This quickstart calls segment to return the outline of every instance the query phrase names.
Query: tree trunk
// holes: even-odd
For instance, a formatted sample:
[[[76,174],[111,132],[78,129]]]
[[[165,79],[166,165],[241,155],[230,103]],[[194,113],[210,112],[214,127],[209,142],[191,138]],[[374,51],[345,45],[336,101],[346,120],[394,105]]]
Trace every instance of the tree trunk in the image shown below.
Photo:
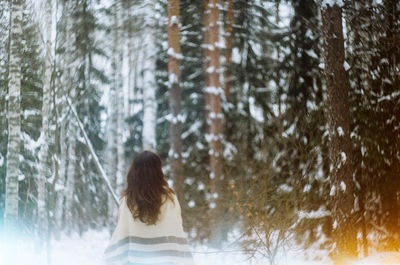
[[[222,175],[221,158],[222,154],[221,141],[222,136],[221,123],[223,116],[221,112],[221,108],[220,97],[222,90],[220,86],[219,73],[220,66],[219,57],[220,56],[218,44],[219,40],[219,28],[218,23],[219,17],[218,0],[210,0],[211,9],[210,18],[210,47],[212,47],[210,51],[210,65],[206,72],[209,74],[210,85],[206,92],[209,96],[210,112],[207,118],[210,120],[210,144],[211,150],[210,155],[212,176],[214,183],[214,192],[218,192],[220,189],[219,185],[222,179]]]
[[[154,26],[155,22],[154,13],[154,0],[147,0],[145,3],[145,8],[144,12],[145,16],[145,24],[144,47],[145,51],[144,52],[145,56],[144,60],[143,79],[143,103],[144,107],[143,122],[143,129],[142,133],[143,149],[156,149],[156,115],[157,109],[156,96],[155,67],[155,63],[156,59],[155,54],[155,35]]]
[[[57,196],[55,206],[55,223],[57,230],[56,236],[59,238],[60,234],[59,232],[63,229],[63,221],[64,199],[66,190],[65,185],[66,166],[67,158],[66,132],[66,126],[63,122],[60,126],[60,134],[59,138],[60,152],[60,160],[59,173],[58,171],[59,177],[58,182],[59,187],[56,187]]]
[[[45,235],[45,229],[47,229],[46,198],[46,180],[48,176],[47,160],[48,154],[49,125],[50,105],[50,92],[52,68],[52,16],[53,12],[52,7],[52,0],[47,0],[45,6],[45,18],[46,34],[45,61],[44,72],[42,106],[42,124],[41,139],[42,143],[40,147],[39,156],[39,172],[37,188],[38,196],[37,202],[38,216],[39,232]]]
[[[120,177],[118,163],[119,165],[119,155],[120,151],[118,147],[120,143],[120,139],[118,139],[120,135],[120,130],[119,126],[120,118],[120,108],[121,100],[119,102],[121,90],[121,70],[120,41],[119,16],[120,8],[118,0],[114,5],[114,17],[112,49],[112,61],[111,65],[112,71],[111,84],[109,94],[108,114],[107,125],[108,129],[107,140],[107,160],[108,164],[107,169],[107,175],[109,176],[111,185],[115,192],[117,189],[118,177]],[[108,202],[108,207],[110,220],[114,221],[117,213],[113,199],[110,195],[109,197]],[[115,224],[111,223],[112,227]]]
[[[66,226],[69,231],[73,230],[73,205],[75,189],[76,153],[76,142],[77,130],[76,126],[73,121],[69,121],[69,130],[68,134],[70,135],[68,151],[69,151],[68,158],[69,158],[67,171],[68,173],[66,183],[65,208],[65,220]]]
[[[126,11],[127,23],[128,23],[127,28],[127,41],[128,65],[129,69],[128,74],[128,98],[127,113],[127,117],[131,117],[133,114],[133,102],[135,95],[135,83],[137,63],[137,59],[134,55],[134,49],[137,49],[134,44],[134,24],[133,26],[134,20],[134,16],[132,15],[133,9],[132,5],[134,4],[129,0],[127,3],[128,6]]]
[[[328,119],[329,127],[330,143],[329,154],[331,162],[330,178],[331,178],[332,211],[332,216],[334,223],[334,242],[337,244],[333,254],[334,264],[345,264],[344,259],[349,258],[356,257],[357,253],[357,242],[356,237],[357,231],[355,226],[356,222],[354,218],[355,185],[353,179],[352,143],[350,137],[350,116],[348,96],[349,90],[349,83],[347,74],[344,69],[344,43],[342,29],[342,12],[339,6],[336,4],[332,6],[328,5],[322,8],[323,31],[325,55],[325,71],[327,87]]]
[[[22,0],[14,0],[11,2],[12,6],[11,12],[10,39],[9,72],[9,80],[8,87],[9,91],[8,106],[8,135],[7,158],[6,181],[5,210],[4,221],[5,225],[11,227],[18,224],[18,203],[19,199],[18,194],[19,189],[18,182],[20,160],[19,162],[21,139],[21,108],[20,104],[21,96],[21,55],[22,49],[21,45],[22,23],[22,8],[24,1]]]
[[[59,83],[60,84],[57,88],[56,97],[58,115],[57,116],[59,120],[57,122],[60,129],[60,132],[58,141],[60,146],[59,148],[60,154],[59,153],[60,160],[58,186],[56,188],[57,196],[55,205],[55,222],[57,229],[56,237],[60,236],[59,230],[60,232],[64,227],[65,220],[62,219],[68,214],[69,209],[67,209],[66,196],[67,198],[66,180],[68,177],[67,168],[68,158],[68,148],[67,143],[71,137],[75,137],[75,135],[67,134],[69,127],[68,123],[65,121],[66,109],[66,103],[65,99],[69,90],[73,90],[73,94],[75,91],[70,84],[74,81],[72,73],[73,65],[73,52],[74,50],[73,45],[74,35],[71,15],[66,15],[65,28],[65,34],[63,38],[64,42],[60,46],[65,48],[65,52],[60,56],[59,67],[64,70]],[[72,13],[71,2],[68,2],[63,5],[62,13],[66,14]]]
[[[180,69],[181,51],[179,40],[180,40],[179,31],[180,30],[179,25],[179,0],[168,0],[168,42],[169,46],[168,53],[169,56],[168,61],[169,83],[169,112],[171,116],[169,122],[169,132],[170,146],[169,157],[171,169],[171,174],[174,181],[174,188],[177,194],[178,199],[181,205],[184,206],[183,181],[182,158],[181,128],[182,120],[180,112],[181,110],[181,92],[180,83],[181,73]]]
[[[203,45],[202,45],[204,57],[204,62],[205,82],[205,88],[208,88],[210,85],[210,77],[207,73],[207,69],[209,68],[210,62],[210,50],[211,52],[210,43],[210,21],[209,23],[211,10],[209,7],[210,0],[204,0],[203,3],[203,17],[202,21],[203,25]],[[210,112],[210,102],[208,93],[204,93],[205,105],[205,116],[208,117],[208,113]],[[209,119],[206,119],[207,127],[207,133],[209,133],[210,129],[210,124],[211,126]]]
[[[230,88],[231,74],[230,76],[232,59],[231,60],[232,54],[232,50],[233,34],[232,36],[233,28],[233,0],[228,0],[228,7],[226,21],[226,27],[225,31],[226,37],[226,44],[225,59],[226,57],[225,65],[224,78],[225,94],[226,100],[228,100],[230,95]]]
[[[124,185],[125,179],[125,167],[124,144],[125,118],[125,100],[128,95],[124,91],[124,80],[123,69],[125,57],[124,54],[124,47],[126,40],[126,34],[123,33],[123,24],[120,22],[124,20],[123,13],[123,8],[120,1],[116,1],[116,7],[115,22],[117,38],[116,48],[117,68],[116,67],[117,74],[116,91],[116,95],[118,102],[116,106],[117,118],[117,170],[116,179],[117,181],[116,186],[117,188],[115,192],[119,195],[121,193]]]
[[[118,118],[117,123],[118,121],[117,134],[117,162],[118,160],[117,169],[117,177],[116,175],[117,183],[117,189],[115,192],[120,195],[125,184],[125,163],[124,142],[124,138],[125,122],[124,115],[123,106],[119,105],[118,112]],[[124,100],[124,95],[122,90],[120,90],[118,99],[120,103],[125,101]]]
[[[214,227],[213,238],[213,245],[219,248],[226,235],[226,229],[223,222],[225,214],[224,213],[224,205],[222,205],[223,200],[221,200],[223,191],[222,182],[223,184],[222,159],[222,125],[223,115],[221,111],[221,102],[220,98],[223,93],[223,90],[220,86],[220,82],[219,77],[220,69],[219,34],[219,27],[218,23],[219,19],[219,15],[218,0],[210,0],[208,7],[210,9],[209,18],[209,37],[208,35],[209,41],[208,45],[210,59],[208,68],[206,70],[206,75],[208,75],[209,85],[205,90],[209,111],[207,117],[207,122],[209,125],[209,132],[206,137],[207,140],[210,146],[210,155],[211,173],[210,177],[212,181],[212,185],[213,201],[211,205],[216,224]]]

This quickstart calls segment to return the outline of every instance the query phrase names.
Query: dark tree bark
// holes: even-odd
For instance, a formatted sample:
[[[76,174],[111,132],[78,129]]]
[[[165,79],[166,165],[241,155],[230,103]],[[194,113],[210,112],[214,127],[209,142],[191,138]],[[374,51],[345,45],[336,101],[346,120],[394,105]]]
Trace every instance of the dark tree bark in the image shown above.
[[[336,245],[333,255],[335,264],[344,264],[344,259],[357,256],[357,243],[356,234],[357,232],[354,217],[355,187],[353,177],[352,152],[352,145],[350,137],[350,118],[348,94],[349,90],[349,83],[347,74],[344,68],[344,42],[342,30],[342,12],[340,7],[336,4],[332,6],[328,6],[322,8],[323,31],[325,55],[325,70],[327,89],[328,118],[330,141],[330,145],[329,152],[331,163],[330,177],[331,181],[332,209],[333,227],[333,238]]]
[[[222,153],[221,139],[222,129],[221,125],[222,117],[220,95],[222,90],[219,83],[220,55],[219,48],[217,44],[219,41],[219,28],[218,23],[219,17],[218,0],[211,0],[209,5],[211,10],[210,15],[209,26],[210,36],[209,34],[210,47],[212,47],[210,51],[210,61],[209,68],[206,70],[209,77],[210,86],[206,92],[209,96],[210,112],[207,118],[210,120],[210,137],[211,157],[210,155],[212,176],[214,182],[214,191],[216,192],[220,190],[220,184],[222,177],[221,157]]]
[[[180,83],[181,73],[180,68],[181,50],[179,40],[180,40],[179,31],[179,0],[168,0],[168,31],[169,57],[168,61],[169,83],[169,111],[172,116],[171,116],[169,128],[170,148],[169,156],[171,168],[171,172],[174,183],[174,188],[180,203],[183,208],[184,204],[183,184],[182,155],[181,126],[182,122],[180,113],[181,109],[181,92]]]
[[[221,109],[221,97],[224,91],[220,83],[220,62],[219,27],[219,1],[215,0],[209,0],[208,3],[204,4],[205,12],[203,19],[205,26],[204,45],[206,60],[206,76],[205,99],[206,117],[208,130],[206,139],[210,147],[210,164],[211,172],[210,177],[212,185],[211,190],[213,194],[213,200],[210,205],[212,209],[211,215],[213,216],[214,222],[212,236],[212,243],[215,247],[219,247],[226,236],[227,229],[224,223],[225,215],[225,207],[222,200],[223,194],[223,187],[222,150],[222,127],[223,115]]]
[[[224,73],[224,84],[225,96],[228,101],[230,94],[230,81],[231,77],[230,70],[232,59],[232,52],[233,34],[232,36],[233,28],[233,0],[228,0],[227,3],[228,3],[228,7],[226,21],[226,26],[225,30],[226,38],[225,65],[226,65]]]
[[[203,44],[202,44],[204,59],[203,68],[204,66],[204,74],[208,68],[210,64],[210,41],[209,22],[211,9],[209,7],[209,0],[204,0],[203,3],[203,16],[202,20],[203,26]],[[205,116],[208,117],[208,114],[210,110],[209,96],[208,93],[204,93],[205,107]],[[209,87],[210,83],[210,76],[207,74],[205,74],[205,82],[204,87]],[[207,125],[207,133],[209,133],[210,125],[208,118],[206,121]]]

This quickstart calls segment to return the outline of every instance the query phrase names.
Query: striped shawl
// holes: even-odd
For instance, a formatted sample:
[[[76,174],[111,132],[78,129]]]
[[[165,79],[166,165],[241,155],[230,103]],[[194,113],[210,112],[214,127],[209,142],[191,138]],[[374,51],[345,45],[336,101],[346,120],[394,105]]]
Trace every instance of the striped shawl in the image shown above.
[[[104,258],[108,265],[193,265],[193,259],[182,226],[181,210],[177,198],[173,195],[174,202],[167,199],[165,203],[161,206],[160,220],[154,225],[147,225],[139,220],[133,218],[131,213],[126,203],[126,197],[121,198],[118,215],[118,223],[107,248],[105,249]]]

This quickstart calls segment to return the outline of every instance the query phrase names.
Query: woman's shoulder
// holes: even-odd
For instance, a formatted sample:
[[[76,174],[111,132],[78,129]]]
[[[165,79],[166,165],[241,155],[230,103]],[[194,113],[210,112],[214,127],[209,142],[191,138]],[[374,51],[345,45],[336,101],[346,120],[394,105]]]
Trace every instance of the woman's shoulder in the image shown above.
[[[121,205],[125,203],[126,203],[126,195],[122,195],[119,199],[119,205]]]
[[[179,202],[177,196],[175,192],[171,189],[172,190],[168,193],[164,195],[164,202],[165,204],[170,206],[174,208],[178,207],[180,208]]]

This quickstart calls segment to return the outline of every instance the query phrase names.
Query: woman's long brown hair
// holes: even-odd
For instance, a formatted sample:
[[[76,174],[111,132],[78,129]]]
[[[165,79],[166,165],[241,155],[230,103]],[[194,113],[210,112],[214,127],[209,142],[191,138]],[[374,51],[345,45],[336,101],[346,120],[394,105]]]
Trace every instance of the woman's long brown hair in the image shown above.
[[[156,223],[159,218],[161,205],[163,204],[163,198],[173,201],[172,194],[175,192],[169,187],[162,171],[162,163],[160,157],[155,153],[148,151],[143,151],[134,158],[127,175],[127,187],[123,190],[122,196],[126,196],[127,205],[131,212],[134,219],[138,219],[144,223],[151,225]]]

